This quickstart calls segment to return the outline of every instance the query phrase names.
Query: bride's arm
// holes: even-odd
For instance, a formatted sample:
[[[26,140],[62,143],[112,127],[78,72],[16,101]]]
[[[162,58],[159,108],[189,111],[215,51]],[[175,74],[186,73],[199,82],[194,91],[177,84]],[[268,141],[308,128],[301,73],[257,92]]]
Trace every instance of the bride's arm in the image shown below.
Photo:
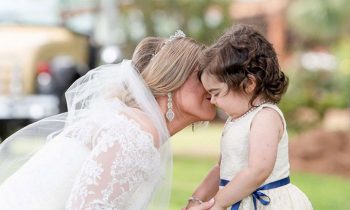
[[[144,180],[148,178],[147,170],[152,162],[151,156],[148,154],[150,147],[148,147],[137,133],[126,126],[121,130],[117,131],[110,126],[98,132],[96,139],[98,143],[93,149],[90,156],[85,162],[80,173],[77,178],[73,187],[66,209],[69,210],[113,208],[120,209],[125,209],[126,203],[132,195],[135,190]]]

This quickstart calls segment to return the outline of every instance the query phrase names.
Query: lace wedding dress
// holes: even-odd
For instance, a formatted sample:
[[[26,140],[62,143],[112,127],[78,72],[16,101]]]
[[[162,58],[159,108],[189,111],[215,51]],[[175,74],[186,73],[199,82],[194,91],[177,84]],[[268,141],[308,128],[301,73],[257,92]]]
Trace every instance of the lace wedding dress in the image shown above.
[[[28,131],[37,130],[54,127],[49,133],[54,134],[46,137],[46,141],[38,151],[31,155],[13,172],[9,173],[2,183],[0,182],[0,206],[2,210],[97,210],[101,209],[116,210],[167,209],[170,193],[171,156],[167,130],[163,118],[153,97],[131,66],[130,60],[123,63],[100,70],[91,72],[94,76],[88,75],[83,78],[68,91],[67,95],[74,93],[72,99],[68,101],[70,109],[67,114],[29,126]],[[121,97],[107,97],[102,91],[113,90],[119,93],[127,90],[128,100],[121,99]],[[96,90],[91,94],[92,81],[108,88]],[[152,133],[142,120],[148,119],[156,130],[156,134]],[[0,157],[5,147],[16,141],[10,137],[0,149]],[[6,170],[4,161],[0,162],[0,170]],[[62,126],[59,130],[54,123],[58,119]],[[111,81],[102,79],[101,75],[111,77]],[[29,132],[25,129],[18,134]],[[131,97],[133,106],[129,106]],[[83,90],[89,93],[85,96]],[[86,89],[83,84],[87,84]],[[157,146],[157,138],[159,142]]]

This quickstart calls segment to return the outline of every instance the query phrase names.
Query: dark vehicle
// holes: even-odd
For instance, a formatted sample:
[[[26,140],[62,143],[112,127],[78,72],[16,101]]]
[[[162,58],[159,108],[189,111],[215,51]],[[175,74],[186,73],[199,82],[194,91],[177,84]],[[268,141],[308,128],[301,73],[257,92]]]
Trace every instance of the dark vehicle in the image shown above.
[[[114,21],[117,13],[117,7],[114,0],[107,1],[89,0],[91,1],[75,0],[13,0],[0,2],[0,141],[19,128],[29,123],[48,116],[60,113],[66,110],[64,95],[65,90],[78,78],[92,68],[100,64],[117,62],[121,57],[120,51],[115,41],[109,37],[116,26],[112,24],[106,24]]]

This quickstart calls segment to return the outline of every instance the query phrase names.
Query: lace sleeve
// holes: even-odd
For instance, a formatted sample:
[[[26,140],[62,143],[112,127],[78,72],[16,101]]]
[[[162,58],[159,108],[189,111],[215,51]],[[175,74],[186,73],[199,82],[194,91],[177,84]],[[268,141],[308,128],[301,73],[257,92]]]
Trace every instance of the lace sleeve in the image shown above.
[[[127,209],[129,199],[136,190],[138,186],[148,179],[159,161],[159,153],[153,145],[153,141],[151,135],[141,130],[134,124],[122,122],[118,124],[114,124],[105,128],[98,132],[95,142],[99,142],[93,148],[90,156],[85,162],[79,175],[76,180],[65,210],[78,210],[82,209],[86,210],[107,209]]]

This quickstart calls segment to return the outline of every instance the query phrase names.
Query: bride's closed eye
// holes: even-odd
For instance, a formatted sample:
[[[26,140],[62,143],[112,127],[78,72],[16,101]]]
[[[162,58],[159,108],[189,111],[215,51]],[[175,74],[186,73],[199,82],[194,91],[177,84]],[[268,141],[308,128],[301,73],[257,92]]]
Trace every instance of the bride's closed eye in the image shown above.
[[[211,93],[209,94],[213,97],[217,97],[221,96],[222,91],[218,89],[214,91],[209,92]]]
[[[213,93],[211,94],[213,98],[214,97],[218,97],[220,94],[220,92],[216,92],[218,93]]]

